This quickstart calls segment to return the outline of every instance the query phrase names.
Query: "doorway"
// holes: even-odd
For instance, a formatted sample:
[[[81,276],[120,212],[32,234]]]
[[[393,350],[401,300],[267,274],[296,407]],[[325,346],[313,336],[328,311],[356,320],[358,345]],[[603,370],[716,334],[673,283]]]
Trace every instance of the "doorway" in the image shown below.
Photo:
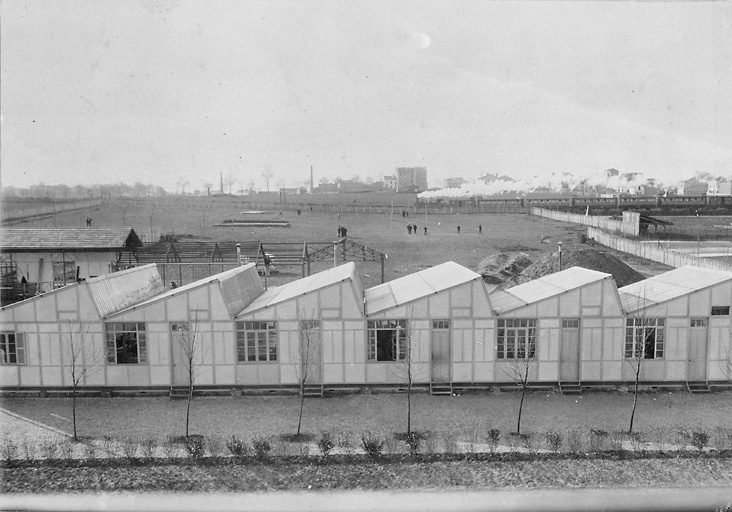
[[[708,318],[692,318],[690,322],[689,341],[688,376],[687,381],[706,381],[707,351]]]
[[[451,357],[450,320],[433,320],[431,334],[431,379],[433,383],[445,384],[451,382]]]
[[[561,338],[560,373],[560,381],[567,382],[575,382],[579,381],[579,360],[580,338],[580,322],[579,318],[568,318],[562,320]]]

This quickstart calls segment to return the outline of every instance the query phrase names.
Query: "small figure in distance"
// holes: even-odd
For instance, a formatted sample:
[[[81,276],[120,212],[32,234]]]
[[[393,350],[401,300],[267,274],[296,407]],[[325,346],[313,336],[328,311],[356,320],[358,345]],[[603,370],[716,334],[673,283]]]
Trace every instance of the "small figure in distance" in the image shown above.
[[[460,234],[461,230],[460,226],[457,226],[457,234]]]
[[[407,225],[407,231],[410,236],[412,233],[412,227],[411,225]]]
[[[427,226],[425,226],[424,229],[424,234],[426,237],[427,233]]]
[[[479,225],[478,228],[479,234],[482,235],[482,225]]]

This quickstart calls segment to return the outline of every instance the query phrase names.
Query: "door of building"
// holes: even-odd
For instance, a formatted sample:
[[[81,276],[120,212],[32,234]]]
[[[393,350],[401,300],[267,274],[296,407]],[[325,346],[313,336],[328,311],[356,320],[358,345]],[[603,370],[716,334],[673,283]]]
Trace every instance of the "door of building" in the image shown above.
[[[186,322],[176,322],[171,324],[170,338],[171,348],[172,382],[172,386],[188,386],[189,380],[188,364],[185,353],[185,346],[190,340],[189,324]]]
[[[692,318],[690,323],[689,346],[688,373],[688,381],[706,381],[707,352],[707,344],[708,322],[708,318]]]
[[[431,379],[433,383],[447,383],[451,382],[451,376],[450,372],[451,366],[450,320],[436,320],[432,322],[431,339]]]
[[[580,338],[580,322],[578,318],[572,319],[562,319],[561,339],[560,372],[560,381],[566,382],[575,381],[579,381],[579,360]]]

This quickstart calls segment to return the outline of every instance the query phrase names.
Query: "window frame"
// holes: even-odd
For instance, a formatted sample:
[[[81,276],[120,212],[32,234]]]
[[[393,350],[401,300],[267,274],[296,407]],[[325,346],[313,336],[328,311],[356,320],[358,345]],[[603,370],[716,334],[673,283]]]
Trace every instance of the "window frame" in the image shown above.
[[[258,364],[277,363],[279,358],[279,344],[278,321],[254,321],[248,320],[246,321],[236,321],[235,325],[236,333],[236,344],[237,364]]]
[[[105,322],[106,364],[111,365],[135,365],[148,364],[147,343],[147,331],[145,322]],[[118,334],[127,335],[134,334],[135,338],[135,342],[136,360],[120,362],[118,356],[120,349],[118,345]]]
[[[26,348],[26,342],[25,333],[13,331],[2,331],[0,334],[0,365],[5,366],[23,366],[27,365]],[[10,349],[11,344],[10,339],[12,335],[12,352]],[[12,358],[16,360],[13,361],[9,360]]]
[[[643,358],[641,359],[647,360],[664,359],[666,340],[666,317],[643,318],[633,317],[631,318],[626,318],[624,351],[624,359],[638,359],[640,355],[639,348],[641,346],[640,339],[642,334]],[[648,337],[649,333],[648,329],[653,329],[654,336],[653,345],[653,357],[649,356],[648,344],[649,342]]]
[[[729,316],[730,314],[730,306],[712,306],[711,309],[710,316]]]
[[[408,321],[405,319],[388,319],[384,320],[367,320],[367,363],[385,363],[402,362],[407,360],[408,342]],[[384,338],[379,339],[379,333],[392,332],[390,339],[386,342],[391,342],[391,347],[387,350],[382,350],[381,353],[391,354],[391,358],[379,359],[379,347],[380,341],[384,343]]]
[[[516,361],[533,360],[537,359],[536,346],[536,341],[538,326],[537,318],[506,318],[497,320],[496,339],[496,361]],[[508,357],[510,352],[513,357]]]

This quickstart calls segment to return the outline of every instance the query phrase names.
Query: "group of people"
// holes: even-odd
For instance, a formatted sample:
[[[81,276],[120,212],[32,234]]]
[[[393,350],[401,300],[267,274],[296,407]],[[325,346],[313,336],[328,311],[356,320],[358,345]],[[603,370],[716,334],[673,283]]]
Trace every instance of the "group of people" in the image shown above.
[[[408,224],[407,227],[408,234],[417,234],[418,229],[416,224]],[[427,228],[426,225],[423,229],[424,235],[427,235]]]
[[[347,236],[347,228],[342,226],[340,226],[338,227],[337,236],[340,238],[346,238]]]

